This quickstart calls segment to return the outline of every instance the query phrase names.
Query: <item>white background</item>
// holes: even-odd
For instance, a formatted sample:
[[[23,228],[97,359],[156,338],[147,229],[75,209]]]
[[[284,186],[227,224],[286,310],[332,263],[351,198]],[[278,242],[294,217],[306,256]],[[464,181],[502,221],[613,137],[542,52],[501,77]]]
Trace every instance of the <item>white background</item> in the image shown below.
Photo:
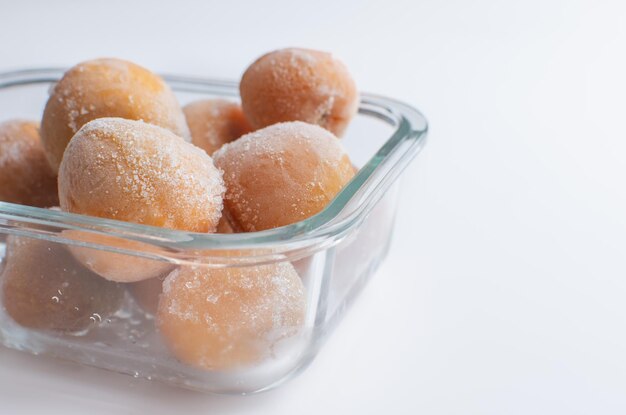
[[[422,108],[431,123],[430,142],[405,179],[395,239],[388,259],[307,372],[277,390],[252,397],[208,396],[0,348],[0,413],[121,414],[212,413],[341,414],[622,414],[626,412],[626,134],[626,7],[622,1],[446,1],[436,0],[348,2],[331,1],[281,2],[180,1],[24,2],[0,1],[0,70],[43,65],[69,65],[92,57],[115,56],[130,59],[157,71],[227,78],[238,77],[253,58],[268,50],[293,45],[333,51],[348,64],[362,89],[396,97]]]

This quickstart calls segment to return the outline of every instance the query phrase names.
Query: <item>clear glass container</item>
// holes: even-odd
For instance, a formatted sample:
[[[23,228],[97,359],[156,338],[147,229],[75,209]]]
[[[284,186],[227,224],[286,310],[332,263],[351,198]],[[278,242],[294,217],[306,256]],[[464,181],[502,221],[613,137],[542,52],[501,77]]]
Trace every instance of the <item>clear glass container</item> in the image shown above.
[[[35,354],[42,354],[196,390],[221,393],[250,393],[269,389],[292,377],[308,365],[355,298],[386,256],[392,233],[401,173],[419,152],[425,142],[427,127],[426,119],[414,108],[393,99],[362,93],[358,114],[342,140],[359,171],[352,180],[322,212],[304,221],[280,228],[252,233],[226,234],[203,234],[165,229],[0,202],[0,343],[7,347]],[[96,283],[98,297],[81,298],[83,288],[74,279],[97,270],[102,261],[122,272],[152,270],[162,276],[192,267],[208,274],[230,270],[244,276],[280,264],[296,269],[301,282],[299,318],[290,320],[267,305],[272,315],[235,316],[221,332],[221,343],[213,346],[213,359],[202,366],[181,361],[172,353],[148,305],[141,306],[134,288],[127,284],[102,287]],[[33,69],[0,74],[0,121],[16,117],[40,119],[49,88],[63,73],[62,69]],[[238,100],[237,82],[172,76],[164,76],[183,104],[197,99],[219,97]],[[42,327],[32,323],[33,316],[21,309],[20,301],[34,301],[42,308],[45,322]],[[159,295],[148,289],[143,298],[154,307]],[[76,319],[77,325],[68,330],[66,319]],[[194,339],[204,348],[212,341]]]

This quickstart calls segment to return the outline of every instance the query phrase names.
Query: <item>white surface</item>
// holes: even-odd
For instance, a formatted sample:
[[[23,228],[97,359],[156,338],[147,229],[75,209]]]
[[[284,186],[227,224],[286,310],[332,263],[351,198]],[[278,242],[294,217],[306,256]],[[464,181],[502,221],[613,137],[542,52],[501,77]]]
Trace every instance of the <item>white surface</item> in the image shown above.
[[[620,1],[481,1],[341,2],[320,0],[303,4],[287,1],[278,3],[176,2],[157,7],[155,2],[1,2],[0,71],[34,65],[68,65],[87,58],[108,55],[128,58],[159,71],[232,78],[238,76],[250,61],[263,52],[290,44],[334,51],[346,61],[363,89],[401,98],[423,109],[431,123],[430,143],[406,178],[395,241],[388,260],[309,369],[295,380],[272,392],[250,397],[205,396],[131,378],[0,349],[0,413],[121,414],[216,413],[324,414],[328,413],[459,414],[623,414],[626,410],[626,258],[626,216],[624,119],[626,88],[626,7]]]

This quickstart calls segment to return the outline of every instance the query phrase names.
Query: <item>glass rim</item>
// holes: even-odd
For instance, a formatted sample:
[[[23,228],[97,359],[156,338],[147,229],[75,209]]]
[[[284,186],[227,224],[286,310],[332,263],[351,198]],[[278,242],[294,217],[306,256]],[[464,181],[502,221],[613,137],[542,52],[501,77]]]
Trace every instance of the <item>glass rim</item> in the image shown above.
[[[322,211],[302,221],[282,227],[255,232],[226,234],[188,232],[58,211],[9,203],[0,202],[0,229],[5,233],[76,244],[75,240],[64,238],[58,234],[64,230],[77,230],[145,243],[163,248],[165,254],[156,256],[162,259],[176,252],[192,254],[198,250],[227,251],[232,249],[262,251],[271,251],[273,256],[301,250],[322,249],[333,244],[363,220],[390,186],[424,146],[429,126],[424,116],[415,108],[398,100],[370,93],[361,93],[358,114],[380,120],[393,128],[393,132],[376,152],[360,169],[351,180]],[[234,81],[164,74],[163,77],[174,91],[238,97],[238,82]],[[33,68],[0,73],[0,91],[8,88],[57,82],[67,68]],[[110,246],[106,249],[114,252],[138,254],[142,252]],[[79,245],[99,248],[105,244],[79,243]],[[31,224],[36,226],[30,227],[12,225],[12,223]]]

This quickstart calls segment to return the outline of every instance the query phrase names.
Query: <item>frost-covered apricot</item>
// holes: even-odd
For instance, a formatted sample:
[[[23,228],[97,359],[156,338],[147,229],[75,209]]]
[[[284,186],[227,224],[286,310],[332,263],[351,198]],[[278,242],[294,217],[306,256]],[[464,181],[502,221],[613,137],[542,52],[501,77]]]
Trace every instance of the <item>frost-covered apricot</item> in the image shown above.
[[[58,205],[58,197],[56,173],[51,169],[46,159],[44,151],[40,141],[38,123],[24,120],[12,120],[0,123],[0,201],[39,207],[49,207]]]
[[[221,216],[223,185],[221,174],[208,155],[191,144],[185,142],[167,130],[146,123],[115,118],[102,118],[88,123],[77,133],[68,146],[59,174],[59,192],[61,208],[65,211],[161,227],[198,232],[213,232]]]
[[[59,170],[59,197],[62,210],[70,212],[142,224],[195,232],[214,232],[221,216],[224,187],[221,172],[214,166],[211,158],[202,150],[182,140],[169,131],[147,123],[116,118],[102,118],[86,124],[74,137],[69,144]],[[91,254],[86,258],[81,258],[85,264],[109,279],[123,282],[136,281],[156,276],[162,264],[156,260],[154,272],[129,272],[122,276],[120,272],[105,272],[107,253],[87,248],[77,248]],[[109,269],[123,271],[120,267],[112,264]],[[96,262],[102,266],[95,268]]]
[[[84,330],[91,326],[100,322],[115,312],[120,306],[124,293],[124,288],[119,284],[107,281],[79,264],[61,244],[23,237],[10,236],[7,241],[6,264],[0,277],[2,288],[2,303],[8,315],[20,325],[31,328],[75,332]]]
[[[157,325],[166,343],[174,355],[183,362],[200,368],[218,370],[240,367],[259,362],[271,355],[272,347],[279,341],[297,334],[304,320],[305,306],[304,288],[298,275],[289,263],[274,264],[236,268],[207,268],[200,265],[177,268],[165,279],[157,313]]]
[[[105,117],[117,117],[134,120],[140,120],[163,127],[186,139],[190,138],[184,115],[175,96],[167,84],[158,76],[146,69],[133,63],[118,59],[97,59],[78,64],[66,72],[61,80],[53,87],[44,111],[41,127],[42,140],[48,160],[55,171],[58,170],[66,147],[71,138],[83,125],[92,120]]]
[[[358,104],[358,92],[354,81],[344,64],[329,53],[307,49],[289,48],[271,52],[259,58],[245,72],[240,83],[240,91],[244,113],[254,128],[260,128],[280,122],[297,120],[319,125],[338,136],[342,135],[350,121],[356,113]]]
[[[193,144],[205,150],[210,156],[224,144],[232,141],[251,131],[252,130],[242,111],[241,106],[236,103],[221,99],[209,99],[190,103],[183,108],[185,115],[191,134]]]
[[[226,215],[235,231],[258,231],[286,225],[303,220],[321,211],[347,183],[354,175],[352,164],[339,141],[328,131],[318,126],[300,122],[289,122],[278,124],[250,133],[231,143],[225,145],[213,155],[217,167],[223,170],[226,187],[224,202]]]

